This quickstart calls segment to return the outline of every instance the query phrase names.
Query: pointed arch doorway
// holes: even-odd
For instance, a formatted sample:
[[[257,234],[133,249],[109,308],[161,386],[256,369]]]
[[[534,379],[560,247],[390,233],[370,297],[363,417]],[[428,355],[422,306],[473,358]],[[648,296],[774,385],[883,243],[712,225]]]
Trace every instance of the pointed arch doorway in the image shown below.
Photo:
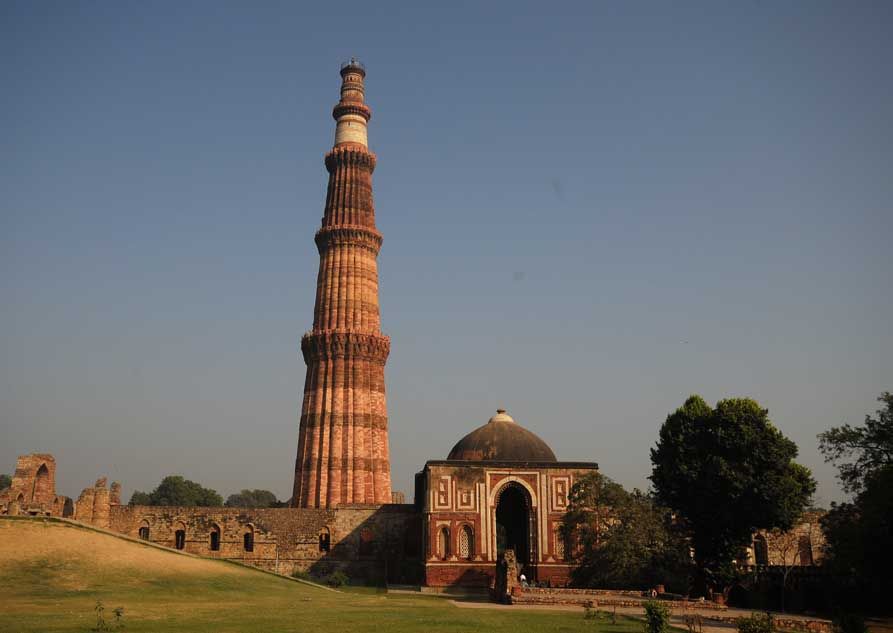
[[[527,576],[532,578],[535,547],[535,523],[530,496],[526,489],[516,482],[509,482],[499,492],[496,499],[495,517],[497,556],[501,556],[506,549],[513,549],[520,565],[527,570]]]

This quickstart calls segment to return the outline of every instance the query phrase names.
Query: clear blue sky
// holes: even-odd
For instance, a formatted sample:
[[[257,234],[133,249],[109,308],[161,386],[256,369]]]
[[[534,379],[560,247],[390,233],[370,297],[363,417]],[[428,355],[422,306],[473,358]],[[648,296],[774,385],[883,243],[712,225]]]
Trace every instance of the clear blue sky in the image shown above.
[[[760,400],[818,477],[820,504],[842,498],[833,473],[816,450],[815,434],[844,420],[860,424],[882,390],[893,389],[893,209],[893,3],[797,2],[429,3],[61,2],[5,2],[0,5],[0,472],[11,472],[16,454],[40,450],[57,454],[61,491],[72,496],[102,473],[124,482],[125,492],[153,487],[164,474],[181,473],[227,494],[243,487],[269,488],[286,499],[291,490],[304,366],[297,343],[311,323],[318,260],[312,237],[322,216],[326,178],[323,155],[332,145],[339,62],[355,54],[367,64],[378,223],[385,237],[380,263],[383,330],[393,338],[387,374],[394,487],[411,493],[411,475],[504,405],[517,420],[547,440],[560,458],[596,460],[605,473],[628,486],[645,486],[659,424],[693,392],[712,402],[733,395]]]

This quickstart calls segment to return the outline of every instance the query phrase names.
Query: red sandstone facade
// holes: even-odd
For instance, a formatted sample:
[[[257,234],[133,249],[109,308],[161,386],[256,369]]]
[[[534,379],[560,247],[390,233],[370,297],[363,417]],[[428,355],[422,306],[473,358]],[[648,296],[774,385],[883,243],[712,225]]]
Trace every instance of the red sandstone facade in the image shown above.
[[[389,352],[389,340],[380,330],[377,259],[383,238],[376,228],[372,191],[372,174],[377,160],[366,145],[366,125],[372,114],[365,102],[364,67],[353,60],[342,67],[341,99],[332,112],[337,122],[335,144],[324,160],[329,176],[324,218],[315,239],[320,256],[313,329],[302,337],[301,347],[307,368],[299,432],[292,505],[304,508],[327,508],[345,504],[383,504],[391,502],[391,487],[384,368]]]
[[[565,559],[565,548],[558,529],[567,508],[569,491],[576,479],[597,469],[597,464],[570,462],[519,462],[442,460],[427,462],[423,471],[417,475],[417,504],[421,506],[425,546],[424,581],[427,586],[492,586],[499,557],[508,545],[516,550],[520,568],[531,581],[546,582],[553,586],[565,586],[570,579],[571,566]],[[506,543],[499,533],[504,519],[496,514],[503,502],[507,504],[510,490],[518,506],[515,520],[524,532],[520,544]]]

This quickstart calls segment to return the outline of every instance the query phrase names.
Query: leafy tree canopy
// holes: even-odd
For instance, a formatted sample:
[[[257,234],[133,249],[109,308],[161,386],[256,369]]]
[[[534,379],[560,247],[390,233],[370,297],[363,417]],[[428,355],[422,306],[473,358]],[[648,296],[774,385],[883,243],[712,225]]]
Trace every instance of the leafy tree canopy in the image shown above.
[[[280,503],[273,492],[267,490],[255,489],[251,490],[247,489],[243,489],[240,493],[230,495],[227,499],[225,505],[231,507],[265,508],[280,507],[285,506],[281,501]]]
[[[562,536],[571,546],[566,548],[567,556],[575,562],[574,583],[581,586],[609,588],[641,588],[663,583],[673,591],[686,592],[691,564],[688,541],[677,525],[673,522],[669,511],[656,505],[650,497],[637,490],[630,493],[608,478],[598,473],[592,473],[576,481],[571,491],[569,507],[562,524]]]
[[[886,590],[889,585],[890,570],[893,566],[893,531],[890,526],[893,515],[893,467],[887,467],[875,472],[868,478],[852,503],[832,504],[832,509],[820,520],[825,535],[824,566],[833,571],[838,579],[848,579],[849,583],[841,595],[872,611],[890,612],[891,608]]]
[[[129,504],[130,505],[153,505],[152,500],[149,494],[144,492],[138,491],[133,491]]]
[[[818,435],[820,449],[828,462],[836,463],[839,470],[839,478],[847,492],[856,493],[863,489],[871,475],[881,470],[893,466],[893,394],[885,391],[877,400],[885,405],[876,412],[877,418],[866,415],[864,426],[854,427],[848,424],[832,428]]]
[[[625,503],[629,496],[622,486],[600,473],[595,472],[578,479],[571,488],[568,508],[563,519],[561,530],[566,543],[574,543],[576,549],[586,552],[598,547],[607,525],[607,513],[609,508],[616,507]]]
[[[729,571],[729,564],[749,541],[755,529],[790,529],[809,503],[816,485],[809,469],[793,461],[798,452],[797,446],[780,432],[768,419],[768,412],[755,401],[747,398],[722,400],[712,409],[701,397],[694,395],[667,418],[661,429],[656,447],[651,450],[652,475],[657,501],[677,512],[688,523],[699,567],[708,575],[713,572],[717,581]]]
[[[4,474],[0,474],[0,490],[10,487],[12,483],[12,479],[10,475]]]
[[[164,478],[155,490],[147,494],[139,491],[134,492],[130,501],[130,505],[172,506],[221,506],[223,502],[222,497],[215,491],[204,487],[179,475],[169,475]]]
[[[821,519],[825,537],[825,564],[840,578],[849,578],[853,598],[874,610],[890,611],[889,601],[884,589],[889,585],[889,571],[893,566],[893,529],[890,524],[893,513],[893,394],[886,392],[878,399],[886,406],[878,411],[876,420],[867,415],[864,427],[840,426],[819,435],[820,448],[830,462],[838,462],[839,476],[846,490],[856,493],[851,503],[833,504],[831,510]],[[854,460],[844,463],[839,463],[845,459]]]

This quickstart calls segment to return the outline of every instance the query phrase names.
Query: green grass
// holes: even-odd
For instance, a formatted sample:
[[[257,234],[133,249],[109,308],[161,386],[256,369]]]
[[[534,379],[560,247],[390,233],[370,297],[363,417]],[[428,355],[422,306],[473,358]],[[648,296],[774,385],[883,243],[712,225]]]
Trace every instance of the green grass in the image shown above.
[[[596,631],[600,633],[641,633],[641,623],[619,617],[616,626],[603,621],[597,625],[583,619],[582,611],[560,612],[460,608],[438,597],[389,594],[373,589],[336,593],[223,562],[190,558],[60,523],[47,523],[35,528],[34,522],[0,520],[0,583],[3,598],[0,602],[0,633],[90,631],[96,624],[94,607],[98,599],[104,604],[106,621],[113,621],[113,608],[124,607],[124,632],[292,633],[316,631],[399,632],[407,631],[444,632],[490,631],[518,633]],[[68,553],[63,544],[75,536],[77,541]],[[43,546],[44,538],[56,542],[56,549]]]

